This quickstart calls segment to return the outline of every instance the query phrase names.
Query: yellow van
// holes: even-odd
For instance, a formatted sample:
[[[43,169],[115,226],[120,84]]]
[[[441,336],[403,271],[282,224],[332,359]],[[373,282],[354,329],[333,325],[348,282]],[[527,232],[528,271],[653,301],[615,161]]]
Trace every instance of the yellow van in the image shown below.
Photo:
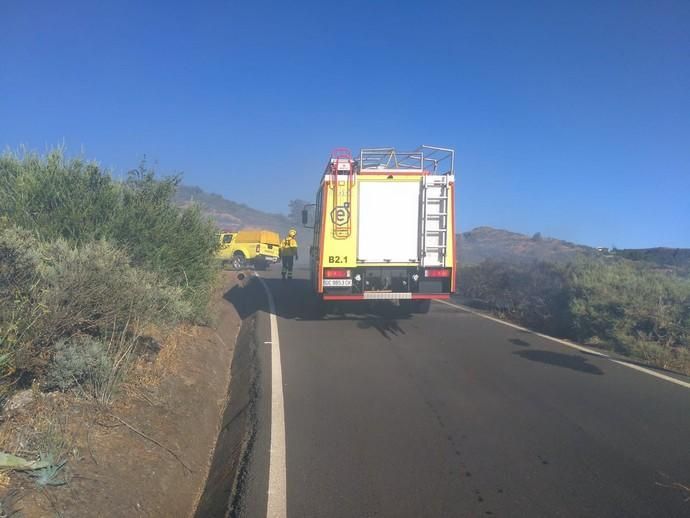
[[[251,264],[258,269],[265,269],[279,260],[280,238],[278,233],[270,230],[241,230],[237,232],[222,231],[218,235],[220,247],[217,257],[221,260],[224,267],[228,262],[233,268],[239,269]]]

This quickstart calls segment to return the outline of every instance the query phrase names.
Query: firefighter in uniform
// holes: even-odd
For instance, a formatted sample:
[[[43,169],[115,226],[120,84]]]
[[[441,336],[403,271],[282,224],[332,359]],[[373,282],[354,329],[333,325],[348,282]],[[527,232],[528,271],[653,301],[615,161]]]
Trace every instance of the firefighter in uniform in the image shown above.
[[[297,233],[295,229],[290,229],[285,239],[281,243],[280,250],[280,254],[282,262],[282,269],[281,273],[283,279],[292,279],[293,275],[293,271],[294,261],[298,259],[298,245],[296,239]]]

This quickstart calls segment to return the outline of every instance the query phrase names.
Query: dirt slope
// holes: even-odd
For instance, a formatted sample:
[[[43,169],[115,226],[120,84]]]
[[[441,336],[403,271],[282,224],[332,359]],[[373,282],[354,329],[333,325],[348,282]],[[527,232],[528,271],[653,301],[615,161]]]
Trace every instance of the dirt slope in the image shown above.
[[[231,303],[222,296],[234,283],[235,274],[225,272],[222,287],[217,293],[218,311],[216,327],[194,327],[176,335],[175,343],[165,343],[148,374],[154,377],[156,369],[165,369],[159,383],[131,387],[110,410],[98,409],[92,403],[64,394],[35,395],[35,401],[1,425],[21,435],[23,425],[30,425],[37,414],[49,416],[57,422],[70,447],[66,469],[68,483],[62,486],[40,488],[25,475],[13,475],[5,492],[15,492],[13,507],[18,516],[34,517],[47,516],[91,517],[100,516],[183,517],[193,513],[204,486],[227,398],[235,339],[239,330],[240,320]],[[145,378],[147,374],[145,367],[138,377]]]

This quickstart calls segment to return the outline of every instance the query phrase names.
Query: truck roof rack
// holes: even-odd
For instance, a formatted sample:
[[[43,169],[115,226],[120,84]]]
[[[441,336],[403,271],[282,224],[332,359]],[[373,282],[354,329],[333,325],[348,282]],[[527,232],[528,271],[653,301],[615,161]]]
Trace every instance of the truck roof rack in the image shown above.
[[[358,163],[359,171],[392,170],[417,170],[439,175],[454,175],[454,156],[456,152],[452,149],[423,145],[413,151],[400,151],[394,148],[361,148]]]

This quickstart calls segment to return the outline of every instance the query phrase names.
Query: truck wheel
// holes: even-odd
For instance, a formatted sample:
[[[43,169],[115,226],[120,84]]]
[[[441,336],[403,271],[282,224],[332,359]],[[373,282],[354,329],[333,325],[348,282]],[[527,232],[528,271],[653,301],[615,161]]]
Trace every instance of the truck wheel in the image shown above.
[[[245,267],[246,265],[246,260],[244,254],[241,252],[236,252],[233,256],[232,261],[232,265],[234,269],[241,269]]]

